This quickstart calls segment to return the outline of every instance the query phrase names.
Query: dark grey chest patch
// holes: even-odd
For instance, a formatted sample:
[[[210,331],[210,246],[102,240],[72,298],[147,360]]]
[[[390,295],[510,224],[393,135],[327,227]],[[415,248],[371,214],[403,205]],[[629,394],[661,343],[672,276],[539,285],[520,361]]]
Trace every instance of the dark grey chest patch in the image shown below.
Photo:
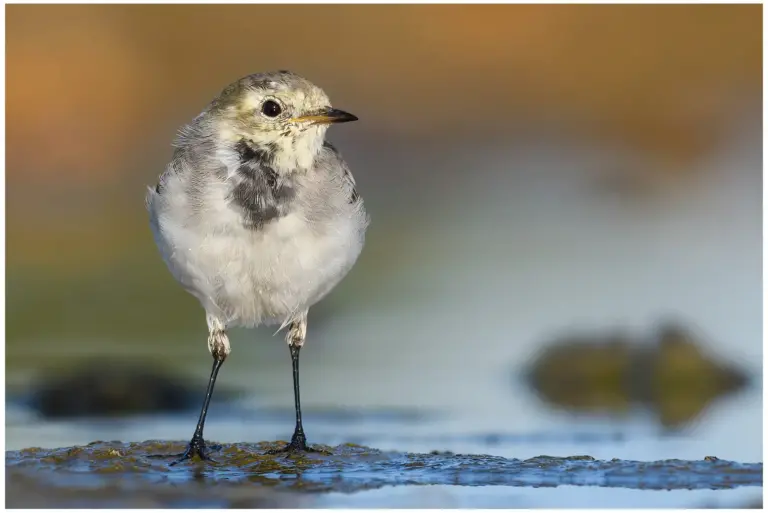
[[[277,218],[285,216],[288,212],[290,204],[295,197],[295,186],[293,182],[279,176],[272,166],[275,148],[269,145],[256,147],[252,142],[243,140],[237,143],[236,148],[241,161],[237,171],[238,184],[234,187],[230,197],[231,204],[242,213],[244,226],[253,229],[259,229],[265,224]]]

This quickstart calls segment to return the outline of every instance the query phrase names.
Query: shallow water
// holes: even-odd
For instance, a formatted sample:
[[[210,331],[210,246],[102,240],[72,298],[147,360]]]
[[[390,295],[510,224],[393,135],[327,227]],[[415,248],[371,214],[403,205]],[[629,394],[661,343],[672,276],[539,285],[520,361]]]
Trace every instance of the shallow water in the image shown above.
[[[664,437],[629,429],[611,429],[564,424],[557,429],[477,431],[467,430],[468,420],[443,412],[379,408],[353,410],[308,408],[304,421],[310,441],[332,453],[298,457],[263,455],[274,443],[230,443],[244,439],[279,440],[291,432],[292,409],[267,408],[256,410],[221,401],[212,406],[206,431],[210,445],[223,440],[222,448],[212,453],[215,463],[186,462],[170,467],[173,457],[149,457],[182,453],[186,443],[159,441],[193,430],[196,412],[106,419],[32,420],[35,416],[18,405],[10,412],[9,441],[49,447],[8,451],[6,460],[10,504],[37,506],[108,507],[282,507],[568,507],[572,506],[653,507],[700,507],[711,504],[739,507],[758,501],[762,494],[762,462],[717,460],[717,442],[692,444],[687,437]],[[95,439],[149,439],[142,443],[88,442]],[[691,459],[671,459],[682,453],[698,454]],[[676,490],[681,493],[659,494],[653,490]],[[584,486],[592,490],[588,495],[578,490]],[[537,489],[551,490],[543,496]]]

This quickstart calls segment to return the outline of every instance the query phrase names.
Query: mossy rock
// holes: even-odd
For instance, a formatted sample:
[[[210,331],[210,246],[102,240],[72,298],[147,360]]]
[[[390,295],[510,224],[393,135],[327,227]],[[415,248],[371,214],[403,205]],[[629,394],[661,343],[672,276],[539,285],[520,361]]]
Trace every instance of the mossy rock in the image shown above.
[[[282,497],[289,497],[283,505],[291,507],[309,506],[317,494],[333,492],[350,493],[389,486],[435,485],[476,486],[552,487],[561,485],[615,487],[639,489],[706,489],[762,486],[762,464],[732,462],[710,457],[694,461],[674,460],[643,462],[616,459],[600,460],[584,455],[568,457],[540,456],[524,460],[477,454],[387,452],[360,445],[316,446],[317,452],[270,454],[271,450],[283,447],[287,442],[216,444],[210,440],[212,463],[194,459],[171,465],[186,448],[185,441],[165,442],[152,440],[138,443],[94,442],[86,446],[51,449],[32,448],[6,453],[6,483],[22,483],[24,487],[8,486],[8,504],[40,504],[40,496],[50,499],[47,504],[62,507],[139,507],[143,498],[156,507],[268,507]],[[271,491],[290,494],[272,496]]]
[[[660,424],[668,428],[680,427],[694,419],[715,399],[743,388],[750,381],[744,372],[705,353],[690,331],[674,323],[661,325],[653,341],[637,341],[619,332],[603,335],[573,337],[554,342],[531,363],[525,377],[532,389],[545,401],[558,407],[578,412],[622,415],[639,406],[648,407],[655,412]]]

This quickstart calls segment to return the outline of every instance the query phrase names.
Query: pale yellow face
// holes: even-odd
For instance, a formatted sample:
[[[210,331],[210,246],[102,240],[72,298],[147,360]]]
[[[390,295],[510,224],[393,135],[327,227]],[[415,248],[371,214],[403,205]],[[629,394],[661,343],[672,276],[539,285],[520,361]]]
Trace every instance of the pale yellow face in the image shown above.
[[[330,124],[357,120],[355,116],[331,107],[330,100],[323,90],[300,76],[287,72],[250,75],[229,86],[212,105],[211,112],[214,116],[220,140],[235,144],[244,140],[273,154],[275,159],[287,167],[310,165],[322,147],[326,130]]]
[[[200,118],[217,137],[219,150],[226,154],[235,152],[236,148],[244,144],[263,155],[267,155],[277,172],[288,172],[311,167],[323,147],[326,132],[330,124],[356,121],[356,116],[331,107],[331,101],[322,89],[296,74],[288,72],[276,72],[250,75],[231,84],[213,101]]]
[[[315,86],[296,88],[292,88],[283,83],[273,83],[271,87],[264,89],[247,90],[242,101],[242,108],[254,112],[259,113],[268,121],[275,121],[281,119],[294,119],[323,109],[331,107],[330,99],[321,89]],[[280,110],[280,114],[276,117],[271,116],[273,111],[264,108],[266,102],[274,102]]]
[[[222,131],[249,138],[256,141],[275,141],[279,138],[298,134],[321,121],[321,115],[331,107],[330,100],[323,90],[295,74],[285,72],[247,77],[225,91],[222,95],[222,103],[226,106],[220,111],[223,123]]]

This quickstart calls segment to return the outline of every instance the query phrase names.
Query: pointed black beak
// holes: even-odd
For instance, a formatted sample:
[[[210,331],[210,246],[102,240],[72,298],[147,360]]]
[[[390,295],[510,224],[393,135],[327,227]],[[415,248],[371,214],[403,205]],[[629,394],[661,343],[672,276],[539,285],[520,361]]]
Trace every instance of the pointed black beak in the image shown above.
[[[299,122],[311,122],[317,124],[325,124],[351,122],[359,119],[356,116],[350,113],[341,110],[328,107],[312,114],[307,115],[294,118],[290,121]]]
[[[330,121],[330,123],[340,123],[357,121],[358,117],[352,114],[342,110],[331,108],[326,110],[325,114]]]

